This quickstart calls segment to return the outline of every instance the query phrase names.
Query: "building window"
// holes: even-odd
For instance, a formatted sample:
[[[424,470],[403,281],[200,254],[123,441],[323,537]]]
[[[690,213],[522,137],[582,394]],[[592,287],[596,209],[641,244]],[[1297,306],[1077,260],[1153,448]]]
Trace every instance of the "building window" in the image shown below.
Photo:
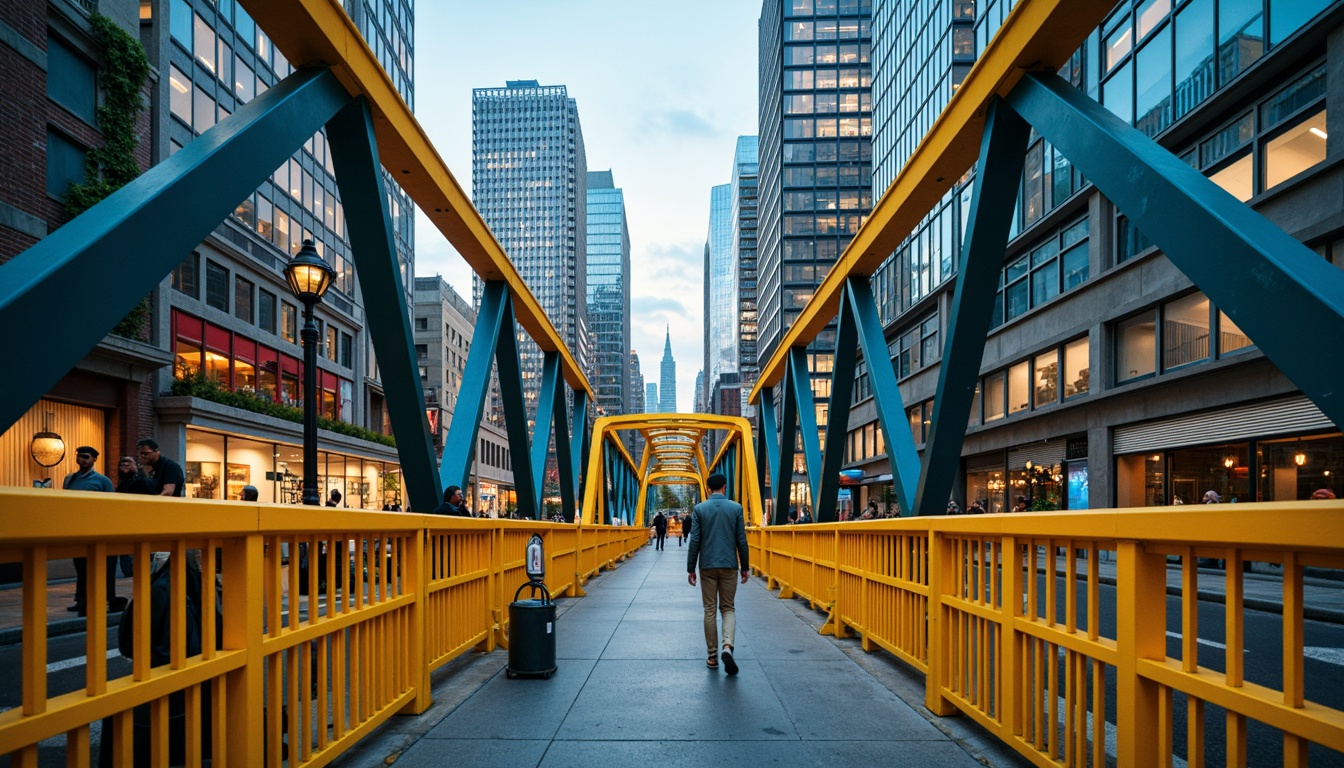
[[[338,362],[339,348],[339,329],[327,323],[326,330],[326,337],[325,354],[328,360],[334,362]]]
[[[984,414],[983,421],[987,423],[1002,418],[1006,415],[1005,404],[1006,388],[1005,372],[999,372],[986,378],[984,384]]]
[[[1010,321],[1051,300],[1061,292],[1074,288],[1086,281],[1089,276],[1089,220],[1084,217],[1053,232],[1024,255],[1014,260],[1005,268],[1000,280],[1000,291],[996,299],[994,317],[996,324]]]
[[[199,299],[199,253],[192,252],[172,271],[172,287],[176,290],[195,299]]]
[[[353,367],[353,337],[349,334],[342,332],[340,336],[340,348],[339,363],[343,366],[349,368]]]
[[[1194,293],[1167,303],[1162,310],[1162,345],[1163,349],[1162,366],[1164,371],[1207,360],[1209,356],[1210,302],[1202,293]]]
[[[274,333],[276,329],[276,319],[275,315],[276,301],[276,296],[265,289],[259,289],[257,306],[258,310],[257,324],[263,330]]]
[[[228,270],[212,261],[207,260],[206,273],[206,302],[208,306],[225,312],[229,311],[229,299]]]
[[[1062,374],[1063,388],[1063,395],[1065,399],[1088,393],[1090,386],[1090,349],[1088,337],[1084,337],[1064,346],[1064,366]]]
[[[415,318],[415,324],[416,330],[426,331],[428,326],[428,322],[427,318]]]
[[[172,0],[169,11],[170,23],[170,33],[173,39],[182,45],[186,50],[191,51],[193,46],[192,34],[193,30],[193,20],[194,16],[188,3],[184,0]]]
[[[86,122],[91,124],[95,121],[96,109],[96,71],[93,65],[59,37],[49,34],[47,38],[47,96]]]
[[[426,344],[416,344],[415,347],[416,354],[418,359],[426,359],[428,353]]]
[[[291,343],[297,343],[297,308],[289,303],[282,301],[281,322],[281,336],[287,341]]]
[[[171,114],[190,127],[192,119],[192,86],[189,77],[174,65],[169,66],[169,85],[170,107]]]
[[[1116,330],[1116,363],[1117,383],[1122,383],[1154,375],[1156,370],[1156,331],[1155,312],[1151,311],[1118,323]]]
[[[235,316],[248,323],[253,323],[253,301],[255,286],[251,281],[241,276],[235,276],[234,309]]]
[[[58,132],[48,130],[46,141],[46,191],[50,197],[61,198],[68,192],[71,185],[84,182],[85,153],[84,149]]]

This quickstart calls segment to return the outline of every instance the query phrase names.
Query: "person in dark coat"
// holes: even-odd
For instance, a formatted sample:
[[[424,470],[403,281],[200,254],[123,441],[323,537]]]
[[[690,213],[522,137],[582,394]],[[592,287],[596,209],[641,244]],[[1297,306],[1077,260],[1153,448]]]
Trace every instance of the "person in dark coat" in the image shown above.
[[[152,495],[156,493],[152,481],[144,472],[132,456],[124,456],[119,460],[115,492],[122,493]],[[133,575],[133,555],[121,555],[117,557],[122,577],[129,577]]]
[[[444,491],[443,502],[434,510],[433,514],[468,517],[472,516],[464,504],[464,497],[461,488],[455,485],[451,485]]]
[[[667,529],[667,518],[660,511],[655,517],[653,522],[656,538],[656,550],[663,551]]]

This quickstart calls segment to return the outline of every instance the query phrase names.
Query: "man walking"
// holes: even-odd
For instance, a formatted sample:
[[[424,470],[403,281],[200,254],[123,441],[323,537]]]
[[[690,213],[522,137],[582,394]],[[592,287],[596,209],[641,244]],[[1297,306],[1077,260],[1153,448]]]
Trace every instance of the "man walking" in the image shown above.
[[[95,448],[88,446],[81,446],[76,449],[75,459],[79,470],[66,476],[63,482],[63,489],[74,490],[104,492],[114,492],[115,489],[110,479],[95,470],[94,465],[99,453]],[[87,562],[85,558],[74,558],[74,564],[76,575],[75,604],[66,609],[84,617],[87,612]],[[126,598],[121,598],[116,595],[116,584],[115,570],[117,561],[117,557],[106,557],[105,582],[107,607],[109,612],[121,611],[128,602]]]
[[[720,656],[727,674],[734,675],[739,671],[733,655],[735,631],[734,601],[737,585],[734,577],[740,576],[740,583],[746,584],[749,573],[749,556],[742,505],[725,498],[726,477],[715,472],[706,479],[710,497],[693,508],[688,555],[688,583],[695,587],[697,583],[696,569],[698,560],[704,615],[704,631],[708,652],[707,667],[716,670]],[[719,645],[715,611],[722,615],[722,650],[716,654]]]
[[[660,510],[654,519],[653,523],[656,539],[656,550],[660,551],[664,549],[664,545],[667,531],[667,519]]]
[[[451,484],[445,490],[442,503],[434,510],[433,514],[453,516],[472,517],[471,513],[464,507],[464,496],[460,487]]]

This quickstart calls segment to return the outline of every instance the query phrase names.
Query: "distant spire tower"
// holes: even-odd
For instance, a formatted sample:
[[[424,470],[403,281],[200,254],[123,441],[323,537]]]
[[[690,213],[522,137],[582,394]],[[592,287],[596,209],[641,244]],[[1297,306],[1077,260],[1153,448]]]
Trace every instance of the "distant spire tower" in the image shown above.
[[[677,412],[676,389],[676,365],[672,353],[670,338],[670,324],[666,331],[664,354],[661,363],[661,371],[659,391],[659,411],[665,413],[672,413]]]

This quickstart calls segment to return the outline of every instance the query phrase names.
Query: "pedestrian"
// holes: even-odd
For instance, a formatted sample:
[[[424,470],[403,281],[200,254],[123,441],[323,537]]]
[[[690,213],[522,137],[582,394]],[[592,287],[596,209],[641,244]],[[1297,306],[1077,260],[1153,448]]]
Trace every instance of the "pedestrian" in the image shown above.
[[[331,507],[341,507],[342,495],[338,489],[332,489],[324,506]]]
[[[740,583],[745,584],[749,574],[749,555],[742,506],[726,498],[724,492],[727,482],[724,475],[715,472],[705,480],[711,496],[693,508],[688,556],[688,583],[696,587],[698,564],[704,614],[704,632],[708,652],[707,667],[717,670],[720,657],[728,675],[737,675],[738,667],[733,656],[735,629],[734,600],[738,582],[733,578],[740,575]],[[722,650],[719,651],[719,635],[716,623],[716,611],[722,616]]]
[[[810,511],[810,507],[804,506],[801,510],[797,522],[800,524],[811,524],[813,521]]]
[[[973,500],[967,510],[967,514],[984,514],[985,510],[979,499]]]
[[[1323,488],[1315,489],[1310,498],[1312,500],[1332,500],[1336,498],[1336,494],[1329,488]]]
[[[142,438],[137,444],[140,457],[150,476],[150,487],[154,494],[173,497],[185,497],[185,475],[181,466],[173,460],[162,455],[159,445],[153,438]]]
[[[653,520],[653,524],[656,541],[656,551],[663,551],[668,525],[667,519],[660,510]]]
[[[1210,489],[1203,495],[1202,503],[1207,504],[1216,504],[1221,503],[1221,496],[1214,490]]]
[[[874,501],[869,501],[864,511],[860,516],[860,520],[868,520],[877,519],[880,515],[877,503]]]
[[[680,529],[679,548],[688,538],[690,533],[691,521],[691,517],[689,513],[682,516],[680,520]]]
[[[434,510],[433,514],[452,516],[471,517],[470,513],[463,504],[464,497],[461,488],[455,485],[449,485],[443,495],[443,502]]]
[[[259,491],[255,486],[249,485],[245,485],[241,491],[241,500],[244,501],[254,502],[259,500]]]
[[[95,470],[95,463],[100,451],[90,446],[79,446],[75,453],[76,463],[80,470],[65,476],[62,487],[67,490],[102,492],[114,493],[115,489],[109,478]],[[74,558],[74,566],[76,574],[75,603],[66,609],[84,617],[87,612],[87,560],[83,558]],[[108,612],[121,611],[129,601],[116,595],[116,557],[108,556],[106,560],[105,581]]]
[[[134,458],[128,455],[120,458],[118,466],[118,474],[116,480],[116,493],[145,494],[155,494],[152,481],[139,466]],[[133,576],[133,555],[125,554],[117,557],[119,563],[121,575],[125,577]]]
[[[1027,500],[1025,496],[1019,495],[1015,498],[1015,503],[1011,511],[1015,513],[1027,511]]]

